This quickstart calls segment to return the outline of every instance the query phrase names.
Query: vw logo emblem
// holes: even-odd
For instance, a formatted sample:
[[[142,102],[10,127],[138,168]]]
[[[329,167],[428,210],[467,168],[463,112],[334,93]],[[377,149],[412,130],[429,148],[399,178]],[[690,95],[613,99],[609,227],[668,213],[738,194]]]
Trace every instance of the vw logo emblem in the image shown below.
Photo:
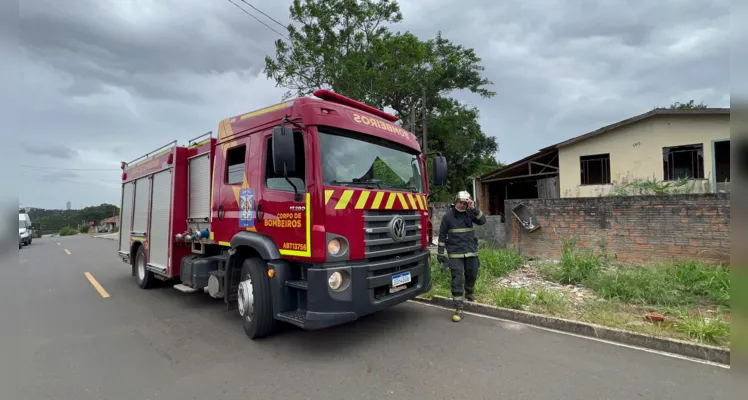
[[[406,228],[404,218],[397,216],[391,220],[390,225],[390,231],[392,239],[396,242],[400,242],[405,238]]]

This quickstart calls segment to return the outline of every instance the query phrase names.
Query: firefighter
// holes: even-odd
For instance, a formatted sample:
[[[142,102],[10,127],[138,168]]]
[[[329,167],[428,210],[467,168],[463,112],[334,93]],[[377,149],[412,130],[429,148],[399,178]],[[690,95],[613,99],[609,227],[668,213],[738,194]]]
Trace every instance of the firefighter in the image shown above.
[[[484,214],[479,210],[475,208],[474,202],[467,191],[460,191],[455,197],[455,202],[452,208],[443,216],[440,226],[437,260],[443,265],[448,265],[451,273],[451,289],[455,310],[452,320],[457,323],[463,319],[464,302],[465,298],[469,301],[474,301],[474,290],[479,268],[478,249],[478,242],[474,230],[474,225],[483,225],[486,221]]]

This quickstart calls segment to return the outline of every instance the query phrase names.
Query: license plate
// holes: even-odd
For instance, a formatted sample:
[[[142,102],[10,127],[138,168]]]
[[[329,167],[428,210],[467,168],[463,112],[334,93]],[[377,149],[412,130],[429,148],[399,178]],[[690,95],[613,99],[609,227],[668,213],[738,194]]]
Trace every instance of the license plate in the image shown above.
[[[395,275],[392,276],[392,288],[406,284],[411,282],[411,273],[409,272],[406,272]]]

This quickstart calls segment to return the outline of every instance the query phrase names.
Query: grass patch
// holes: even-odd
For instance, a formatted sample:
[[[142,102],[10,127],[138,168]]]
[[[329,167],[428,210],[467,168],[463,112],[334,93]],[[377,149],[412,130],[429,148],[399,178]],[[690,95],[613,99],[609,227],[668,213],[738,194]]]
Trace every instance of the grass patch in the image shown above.
[[[475,294],[477,298],[484,300],[488,300],[492,298],[492,293],[495,287],[495,282],[497,278],[505,276],[511,272],[523,266],[526,261],[517,251],[486,246],[479,249],[478,253],[480,262],[480,267],[475,289]],[[423,296],[429,298],[437,295],[451,297],[451,272],[447,269],[443,269],[434,255],[431,260],[431,269],[432,289]]]
[[[519,289],[511,288],[501,288],[492,295],[495,306],[519,310],[524,308],[530,304],[532,299],[529,292],[523,288]]]
[[[525,262],[524,257],[520,255],[517,251],[504,249],[499,249],[486,247],[479,250],[479,257],[481,265],[481,271],[494,278],[502,277],[523,266]]]
[[[77,235],[79,231],[74,228],[69,226],[66,226],[61,229],[58,233],[59,236],[66,236]]]
[[[730,334],[730,325],[725,320],[718,316],[711,318],[706,318],[699,314],[697,315],[683,315],[678,325],[679,330],[684,333],[690,338],[700,342],[718,344],[722,344],[726,342]]]
[[[569,314],[570,310],[570,306],[569,302],[564,295],[544,288],[540,288],[536,292],[530,308],[532,312],[547,314],[557,316],[565,316]]]
[[[479,302],[509,309],[526,310],[540,314],[575,320],[662,337],[668,337],[705,343],[726,347],[730,347],[730,305],[731,299],[730,268],[717,267],[698,261],[685,261],[630,267],[619,266],[606,254],[596,254],[575,250],[575,241],[565,241],[561,260],[557,263],[540,266],[539,273],[547,280],[565,284],[582,285],[595,291],[595,296],[580,298],[562,288],[553,289],[540,285],[523,288],[502,288],[497,280],[525,265],[525,259],[515,251],[481,246],[479,253],[481,264],[475,294]],[[433,287],[424,297],[442,296],[451,298],[451,272],[442,268],[434,256],[431,265]],[[658,323],[645,321],[644,316],[649,310],[665,314],[665,321]]]
[[[725,307],[730,307],[730,287],[729,270],[722,267],[715,267],[696,261],[683,261],[673,263],[607,271],[586,282],[588,286],[596,292],[598,296],[609,299],[617,299],[628,303],[667,306],[679,306],[699,304],[713,304]]]
[[[572,284],[576,285],[581,284],[597,276],[603,269],[607,262],[607,257],[589,252],[578,252],[575,247],[574,239],[568,239],[563,241],[563,248],[560,262],[556,265],[549,265],[541,269],[541,273],[545,279],[563,284]]]
[[[574,248],[574,240],[565,240],[563,246],[563,250],[560,263],[541,266],[540,273],[545,279],[563,284],[583,285],[594,290],[598,296],[608,299],[614,299],[633,304],[668,306],[677,306],[699,304],[711,304],[727,307],[731,305],[729,269],[720,266],[715,267],[705,263],[691,260],[629,268],[609,268],[609,257],[604,254],[594,254],[590,252],[581,252]]]

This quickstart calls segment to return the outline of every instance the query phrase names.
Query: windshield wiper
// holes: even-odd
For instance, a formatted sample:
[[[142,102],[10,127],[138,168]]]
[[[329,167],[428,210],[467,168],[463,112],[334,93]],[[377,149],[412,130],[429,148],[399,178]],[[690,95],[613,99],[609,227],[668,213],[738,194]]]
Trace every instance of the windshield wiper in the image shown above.
[[[381,189],[381,186],[378,181],[339,181],[335,180],[330,182],[330,184],[335,185],[340,185],[357,186],[369,189],[373,189],[377,188]],[[371,184],[377,185],[375,186]]]
[[[418,193],[418,189],[411,186],[407,184],[402,185],[388,184],[387,183],[386,187],[403,190],[406,190],[414,193]]]

